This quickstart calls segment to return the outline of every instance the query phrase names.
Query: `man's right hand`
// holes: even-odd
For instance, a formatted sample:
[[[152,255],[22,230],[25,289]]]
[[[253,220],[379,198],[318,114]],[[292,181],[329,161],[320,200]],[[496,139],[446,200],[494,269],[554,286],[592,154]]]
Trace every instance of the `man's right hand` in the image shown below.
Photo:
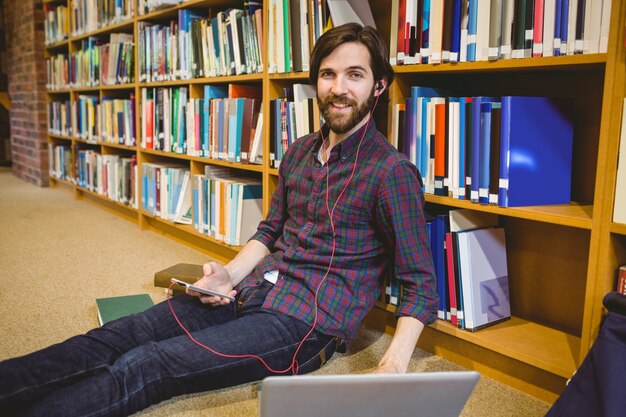
[[[233,285],[228,272],[223,266],[215,262],[210,262],[203,265],[204,276],[195,283],[194,285],[211,290],[230,295],[234,297],[237,293],[233,289]],[[192,296],[198,297],[201,302],[215,307],[231,303],[229,299],[213,296],[205,295],[192,290],[187,290],[187,293]]]

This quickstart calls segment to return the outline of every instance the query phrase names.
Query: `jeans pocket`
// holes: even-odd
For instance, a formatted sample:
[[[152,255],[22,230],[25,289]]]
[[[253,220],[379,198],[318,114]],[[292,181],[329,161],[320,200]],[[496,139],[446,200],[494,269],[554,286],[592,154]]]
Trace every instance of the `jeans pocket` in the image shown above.
[[[245,287],[241,290],[239,297],[237,300],[237,309],[240,310],[245,308],[249,308],[255,306],[260,306],[263,302],[273,284],[265,280],[257,285]]]

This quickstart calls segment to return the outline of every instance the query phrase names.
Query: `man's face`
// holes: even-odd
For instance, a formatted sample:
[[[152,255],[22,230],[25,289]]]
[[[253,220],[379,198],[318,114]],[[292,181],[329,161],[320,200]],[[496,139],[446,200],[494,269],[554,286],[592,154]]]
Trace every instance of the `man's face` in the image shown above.
[[[375,82],[370,65],[370,53],[364,45],[357,43],[345,43],[340,46],[331,54],[322,60],[319,71],[317,86],[317,99],[321,114],[332,131],[339,134],[343,134],[347,137],[363,125],[375,102],[374,87]]]

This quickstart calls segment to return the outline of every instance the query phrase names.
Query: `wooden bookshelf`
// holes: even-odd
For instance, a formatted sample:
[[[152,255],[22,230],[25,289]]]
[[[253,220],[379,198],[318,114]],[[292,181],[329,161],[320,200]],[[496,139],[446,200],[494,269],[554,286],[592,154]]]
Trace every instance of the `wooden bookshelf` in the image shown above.
[[[572,202],[566,205],[506,208],[474,204],[469,201],[426,195],[427,207],[438,209],[461,208],[498,214],[507,232],[507,245],[510,268],[512,319],[474,333],[462,331],[445,322],[435,322],[423,335],[419,345],[444,357],[549,401],[555,400],[592,345],[597,335],[602,315],[602,297],[612,289],[616,267],[626,263],[626,225],[612,223],[612,215],[621,118],[621,105],[626,91],[624,37],[626,2],[613,2],[608,53],[598,54],[430,65],[395,65],[396,79],[389,90],[389,106],[378,110],[377,127],[384,132],[391,134],[389,123],[393,104],[402,103],[413,84],[454,89],[465,95],[567,95],[576,101],[576,114]],[[200,87],[206,84],[251,83],[263,87],[263,165],[247,165],[107,143],[90,143],[68,136],[49,134],[49,143],[69,144],[73,150],[85,145],[109,154],[136,155],[139,167],[148,162],[169,161],[188,167],[192,173],[200,173],[205,165],[220,165],[256,175],[262,179],[264,212],[268,211],[278,174],[269,162],[269,101],[280,96],[284,87],[297,83],[308,83],[308,72],[280,74],[267,73],[158,82],[139,82],[137,41],[139,22],[173,20],[181,8],[221,10],[231,7],[243,8],[241,0],[193,0],[117,23],[46,46],[46,58],[62,52],[68,54],[78,49],[82,40],[94,35],[103,36],[117,32],[133,33],[135,41],[135,81],[124,85],[48,90],[48,101],[68,100],[75,102],[77,92],[103,96],[136,94],[136,139],[140,143],[140,96],[142,87]],[[77,198],[83,198],[136,220],[139,227],[152,230],[199,249],[221,261],[231,259],[239,250],[198,232],[189,226],[177,224],[108,200],[100,195],[77,186],[71,181],[51,178],[51,183],[72,191]],[[381,34],[388,40],[391,24],[388,1],[369,0]],[[392,333],[394,307],[378,304],[367,320]],[[268,46],[268,16],[264,13],[264,51]],[[73,0],[52,0],[45,4],[68,4]]]

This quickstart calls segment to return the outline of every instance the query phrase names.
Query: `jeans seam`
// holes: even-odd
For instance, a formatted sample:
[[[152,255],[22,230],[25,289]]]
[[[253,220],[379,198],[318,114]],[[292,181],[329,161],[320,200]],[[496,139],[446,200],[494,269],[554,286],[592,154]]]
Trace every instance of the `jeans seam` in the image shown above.
[[[29,385],[8,394],[0,397],[2,399],[7,399],[19,394],[33,389],[37,389],[43,387],[61,382],[74,377],[88,373],[106,368],[108,365],[100,365],[67,375],[41,383],[34,385]]]

